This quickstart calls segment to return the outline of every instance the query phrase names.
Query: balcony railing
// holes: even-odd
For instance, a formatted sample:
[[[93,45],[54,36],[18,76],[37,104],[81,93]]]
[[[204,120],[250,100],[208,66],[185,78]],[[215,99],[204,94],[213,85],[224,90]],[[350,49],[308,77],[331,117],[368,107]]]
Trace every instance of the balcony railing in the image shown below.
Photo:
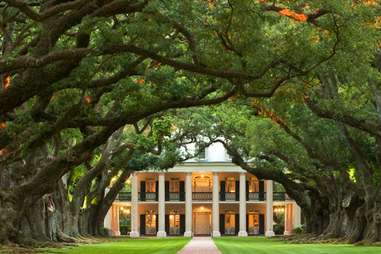
[[[196,201],[208,201],[212,200],[212,192],[193,192],[192,195],[192,199]]]
[[[139,192],[139,200],[142,201],[155,201],[157,200],[156,195],[157,195],[156,192]]]
[[[192,199],[196,201],[211,201],[213,196],[212,192],[192,192]],[[266,192],[249,192],[247,196],[247,201],[266,201]],[[150,192],[140,193],[140,191],[138,196],[140,201],[157,201],[157,192]],[[280,201],[293,200],[284,192],[273,192],[273,201]],[[169,192],[169,201],[184,201],[185,193],[175,192]],[[236,201],[236,193],[231,193],[225,192],[227,193],[220,193],[220,201]],[[131,201],[131,192],[123,192],[125,191],[119,193],[116,199],[120,201]],[[223,198],[224,195],[224,200]]]
[[[120,191],[116,199],[120,201],[131,201],[131,192],[127,192],[123,191],[121,193]]]
[[[264,192],[249,192],[248,195],[248,201],[263,201],[267,198],[264,197],[266,197],[266,193]]]
[[[225,201],[236,201],[236,193],[226,192],[225,195]]]
[[[178,192],[170,192],[169,195],[169,201],[180,201],[180,193]]]

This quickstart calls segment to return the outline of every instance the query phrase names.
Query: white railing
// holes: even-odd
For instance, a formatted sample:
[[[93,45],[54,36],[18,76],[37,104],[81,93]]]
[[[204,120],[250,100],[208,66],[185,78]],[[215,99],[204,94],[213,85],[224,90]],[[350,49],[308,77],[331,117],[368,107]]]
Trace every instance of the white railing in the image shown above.
[[[229,192],[225,193],[225,200],[228,201],[236,201],[236,193],[227,193]]]
[[[145,200],[148,201],[156,201],[156,193],[154,192],[146,192],[145,195]]]
[[[179,201],[180,199],[180,194],[177,192],[173,192],[169,193],[169,200],[172,201]]]
[[[204,201],[212,200],[212,192],[193,192],[192,194],[192,198],[193,200]]]

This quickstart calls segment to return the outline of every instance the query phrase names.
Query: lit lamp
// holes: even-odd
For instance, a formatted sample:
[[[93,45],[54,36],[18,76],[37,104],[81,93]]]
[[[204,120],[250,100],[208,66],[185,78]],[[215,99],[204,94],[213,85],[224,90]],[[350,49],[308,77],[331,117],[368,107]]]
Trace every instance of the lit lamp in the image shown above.
[[[129,208],[121,207],[120,208],[120,212],[125,215],[129,215],[130,213],[130,209]]]
[[[284,213],[284,209],[285,211],[284,207],[275,207],[274,210],[275,213]]]

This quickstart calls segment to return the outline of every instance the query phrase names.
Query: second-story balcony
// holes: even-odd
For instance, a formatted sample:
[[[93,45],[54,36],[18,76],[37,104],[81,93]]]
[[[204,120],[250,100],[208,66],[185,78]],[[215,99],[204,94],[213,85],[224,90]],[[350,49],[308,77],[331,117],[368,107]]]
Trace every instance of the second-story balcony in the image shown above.
[[[192,200],[197,201],[211,201],[213,196],[212,192],[192,192]],[[247,195],[247,201],[266,201],[266,192],[248,192]],[[157,201],[157,193],[153,192],[139,192],[139,201]],[[185,193],[175,192],[170,192],[166,198],[166,201],[185,201]],[[220,193],[220,201],[237,201],[237,193]],[[284,192],[273,192],[273,201],[280,201],[291,200],[291,198]],[[131,192],[120,192],[116,199],[120,201],[131,201]]]
[[[237,193],[235,192],[220,192],[220,201],[238,201],[239,199],[237,197]]]
[[[121,191],[117,196],[116,200],[121,201],[131,201],[131,192]]]
[[[192,196],[193,201],[210,201],[212,200],[212,196],[213,196],[212,192],[194,192],[193,191]]]
[[[157,196],[156,192],[139,192],[139,201],[157,201]]]
[[[169,195],[168,199],[170,200],[168,201],[180,201],[180,193],[178,192],[170,192]]]
[[[266,193],[264,192],[249,192],[247,196],[247,200],[250,201],[265,201],[266,199]]]
[[[167,193],[166,194],[166,201],[185,201],[185,192],[169,192]]]
[[[192,192],[192,201],[211,201],[213,198],[213,192]],[[247,201],[266,201],[266,192],[248,192],[246,198]],[[166,201],[185,201],[185,192],[169,192],[166,196]],[[158,201],[156,192],[139,192],[139,201]],[[227,193],[220,193],[220,201],[239,201],[237,198],[237,193],[232,193],[225,192]],[[293,200],[285,192],[273,192],[273,201],[280,201]],[[116,200],[121,201],[131,201],[131,192],[122,191],[117,196]]]
[[[225,201],[236,201],[236,198],[237,196],[235,192],[228,192],[226,193],[225,194]]]

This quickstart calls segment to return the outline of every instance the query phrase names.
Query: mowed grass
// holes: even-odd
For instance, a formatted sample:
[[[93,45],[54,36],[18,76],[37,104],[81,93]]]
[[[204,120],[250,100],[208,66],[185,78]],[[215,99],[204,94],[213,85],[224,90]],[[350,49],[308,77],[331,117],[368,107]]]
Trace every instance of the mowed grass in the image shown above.
[[[191,239],[189,238],[178,237],[180,238],[172,238],[158,239],[154,238],[138,239],[130,239],[126,238],[121,241],[115,241],[104,243],[96,244],[82,245],[78,247],[65,248],[59,249],[50,249],[42,253],[57,254],[175,254]]]
[[[278,240],[273,239],[269,240],[262,237],[250,237],[246,238],[228,237],[224,237],[220,238],[215,238],[214,241],[217,246],[222,253],[223,254],[381,254],[381,247],[364,247],[342,244],[291,244]]]

